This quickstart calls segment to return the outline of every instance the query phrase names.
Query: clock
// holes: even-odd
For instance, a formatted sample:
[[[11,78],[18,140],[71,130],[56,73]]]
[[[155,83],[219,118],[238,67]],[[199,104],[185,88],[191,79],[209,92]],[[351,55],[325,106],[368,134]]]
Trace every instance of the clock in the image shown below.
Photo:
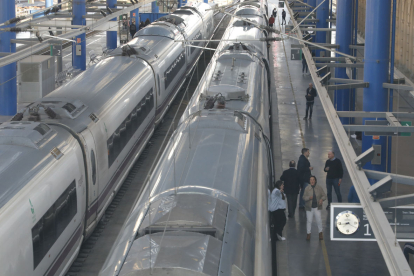
[[[358,229],[360,224],[360,220],[359,218],[354,212],[350,211],[343,211],[336,216],[335,223],[337,230],[341,233],[346,235],[350,235],[355,233]]]

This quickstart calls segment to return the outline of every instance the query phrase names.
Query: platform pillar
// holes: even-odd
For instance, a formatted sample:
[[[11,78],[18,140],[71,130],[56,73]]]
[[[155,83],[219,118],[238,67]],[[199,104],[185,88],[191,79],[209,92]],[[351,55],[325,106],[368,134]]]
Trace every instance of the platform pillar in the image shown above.
[[[374,111],[387,112],[387,89],[383,88],[383,83],[388,82],[389,58],[390,31],[391,15],[390,10],[391,4],[391,0],[366,0],[365,44],[364,57],[364,82],[369,82],[369,88],[364,88],[363,103],[363,111]],[[366,169],[385,171],[386,167],[386,136],[380,136],[379,140],[374,140],[372,136],[367,136],[363,135],[362,144],[362,152],[374,145],[381,145],[381,165],[372,165],[370,161],[363,167]],[[363,118],[364,123],[369,119]]]
[[[352,1],[346,0],[337,0],[337,12],[336,35],[336,44],[339,44],[339,48],[338,51],[350,55],[351,53],[349,46],[352,42]],[[350,89],[344,89],[335,91],[335,106],[338,111],[350,111]],[[346,68],[335,68],[335,78],[343,78],[348,79],[346,72]],[[341,122],[344,124],[349,124],[349,118],[341,118]],[[338,57],[342,56],[337,54],[336,56]]]
[[[134,21],[135,21],[135,23],[138,31],[140,21],[139,20],[139,8],[136,9],[131,11],[130,12],[130,18],[131,22]]]
[[[117,31],[107,31],[106,41],[107,49],[109,50],[117,48]],[[117,1],[115,0],[108,0],[106,1],[108,9],[109,8],[112,9],[116,8],[116,5]],[[110,21],[117,21],[117,18],[115,18]]]
[[[85,33],[75,37],[75,43],[72,43],[72,66],[77,69],[86,70],[86,37]],[[85,0],[73,0],[73,14],[74,16],[72,22],[73,25],[85,25],[87,21],[83,17],[86,13]],[[80,48],[80,52],[76,51]]]
[[[16,63],[13,63],[6,66],[0,68],[0,115],[9,116],[15,115],[17,111],[17,91],[16,68]],[[0,24],[10,19],[15,17],[15,0],[0,0]],[[0,32],[0,52],[7,52],[12,53],[16,52],[16,43],[11,44],[11,39],[16,39],[16,34],[9,32]],[[6,26],[9,27],[16,26],[14,24]]]
[[[157,2],[155,1],[151,3],[152,13],[159,13],[159,7],[157,6]]]
[[[324,3],[323,0],[317,0],[316,6],[323,2],[323,3],[316,11],[316,18],[319,20],[316,25],[316,28],[328,28],[328,22],[326,21],[329,17],[329,1],[327,0]],[[316,43],[326,43],[326,37],[327,35],[325,31],[316,31]],[[317,57],[321,56],[322,53],[325,53],[325,50],[316,50],[316,55]]]
[[[53,6],[53,0],[45,0],[45,6],[46,8],[52,6]]]
[[[208,3],[208,0],[204,0],[204,3]]]
[[[316,1],[318,0],[307,0],[307,4],[308,4],[313,7],[315,8],[316,6]]]

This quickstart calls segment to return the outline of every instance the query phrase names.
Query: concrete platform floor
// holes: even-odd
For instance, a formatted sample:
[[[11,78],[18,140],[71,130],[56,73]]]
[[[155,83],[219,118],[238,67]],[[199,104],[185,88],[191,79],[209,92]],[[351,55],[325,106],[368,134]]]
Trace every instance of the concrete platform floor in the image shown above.
[[[316,97],[312,120],[304,120],[306,103],[305,92],[308,85],[312,80],[310,76],[302,74],[302,62],[290,59],[290,45],[297,42],[292,39],[281,42],[274,42],[271,48],[275,86],[273,92],[273,120],[274,154],[276,169],[276,176],[278,180],[283,170],[288,169],[288,164],[290,160],[298,161],[302,147],[310,148],[310,162],[314,169],[312,173],[318,178],[318,184],[326,191],[326,175],[323,169],[327,156],[328,151],[333,150],[338,158],[342,158],[319,99]],[[306,241],[306,211],[297,209],[294,218],[288,218],[284,231],[287,241],[277,241],[277,250],[278,276],[296,275],[294,276],[307,275],[389,275],[386,265],[376,242],[353,242],[331,241],[329,237],[330,233],[330,220],[329,211],[325,211],[328,201],[324,201],[322,216],[324,240],[319,242],[317,224],[313,221],[311,241]],[[344,202],[347,202],[347,195],[352,184],[345,166],[343,165],[345,174],[341,186],[341,192]],[[269,9],[273,10],[278,1],[269,0]],[[281,23],[281,8],[276,21]],[[336,194],[333,194],[333,202],[337,202]],[[278,28],[284,30],[279,24]],[[285,19],[289,22],[289,16]]]

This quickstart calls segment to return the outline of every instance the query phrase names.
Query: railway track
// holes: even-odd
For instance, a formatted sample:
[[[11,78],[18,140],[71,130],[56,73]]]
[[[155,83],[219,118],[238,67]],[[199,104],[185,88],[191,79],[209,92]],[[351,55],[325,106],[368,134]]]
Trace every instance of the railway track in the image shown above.
[[[158,150],[163,150],[167,143],[163,144],[165,137],[168,141],[173,131],[168,131],[171,124],[179,121],[173,122],[175,113],[178,111],[176,118],[180,118],[186,107],[194,91],[198,84],[199,79],[203,74],[214,52],[206,50],[200,57],[198,63],[194,69],[194,78],[188,78],[177,95],[161,124],[157,126],[152,137],[129,173],[117,194],[107,209],[105,214],[92,234],[82,245],[78,256],[69,269],[66,276],[97,276],[108,254],[132,207],[135,200],[139,197],[145,183],[145,179],[150,169],[153,162],[157,162],[156,157]],[[216,29],[213,39],[220,39],[222,36],[229,22],[230,18],[221,14],[215,14],[214,20]],[[216,48],[218,44],[212,42],[206,47]],[[182,96],[185,96],[183,101],[181,103]],[[187,96],[183,95],[187,92]]]

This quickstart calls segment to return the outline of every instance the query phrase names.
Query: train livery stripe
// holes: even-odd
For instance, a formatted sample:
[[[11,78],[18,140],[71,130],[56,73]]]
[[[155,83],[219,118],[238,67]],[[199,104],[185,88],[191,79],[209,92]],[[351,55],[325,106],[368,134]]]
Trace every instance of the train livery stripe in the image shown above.
[[[66,246],[61,253],[47,273],[44,275],[51,276],[55,275],[58,270],[62,264],[73,247],[79,239],[82,234],[83,230],[81,226],[81,224],[79,224],[77,229],[75,233],[67,244]]]
[[[133,147],[130,151],[122,164],[103,192],[99,197],[97,202],[96,202],[88,209],[87,214],[87,220],[97,211],[99,206],[105,204],[104,200],[113,187],[124,172],[125,168],[139,149],[142,142],[145,137],[147,137],[155,121],[155,117],[153,117],[150,122],[147,126],[143,133],[138,140],[138,141]]]

